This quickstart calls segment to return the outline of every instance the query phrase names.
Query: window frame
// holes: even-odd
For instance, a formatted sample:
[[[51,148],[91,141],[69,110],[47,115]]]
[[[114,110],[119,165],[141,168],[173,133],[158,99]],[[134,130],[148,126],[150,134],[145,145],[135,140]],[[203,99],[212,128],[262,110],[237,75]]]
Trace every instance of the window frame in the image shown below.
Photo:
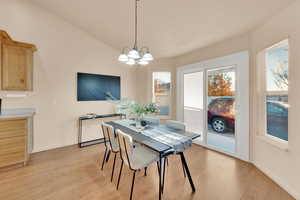
[[[257,104],[258,112],[257,110],[258,118],[258,128],[257,137],[262,140],[275,146],[283,150],[288,150],[288,141],[284,140],[272,135],[268,134],[267,129],[267,96],[273,93],[271,92],[273,91],[267,91],[267,74],[266,55],[267,51],[278,46],[279,45],[284,42],[287,42],[288,46],[288,73],[290,74],[290,57],[291,53],[290,42],[289,38],[285,38],[263,49],[257,54],[257,58],[256,69],[258,81],[256,86],[258,94],[258,100]],[[290,112],[288,112],[288,119],[291,119],[290,118]],[[287,94],[288,96],[290,87],[288,87]],[[288,132],[288,137],[289,135],[289,130]],[[290,80],[290,75],[289,77]],[[289,124],[289,120],[288,121]]]

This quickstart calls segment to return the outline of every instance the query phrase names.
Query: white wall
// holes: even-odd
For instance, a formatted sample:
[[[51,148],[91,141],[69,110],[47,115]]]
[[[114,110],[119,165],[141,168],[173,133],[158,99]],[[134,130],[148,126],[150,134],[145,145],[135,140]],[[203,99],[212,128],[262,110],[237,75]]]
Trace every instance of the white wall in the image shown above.
[[[258,67],[255,62],[257,54],[265,48],[284,39],[289,38],[290,69],[289,76],[289,102],[290,106],[289,111],[289,136],[288,149],[287,151],[278,147],[273,144],[266,141],[257,136],[261,134],[258,121],[256,112],[253,113],[253,135],[254,139],[253,158],[255,164],[298,199],[300,199],[300,134],[299,130],[300,96],[299,90],[300,80],[300,59],[299,55],[300,49],[300,2],[297,1],[259,27],[251,32],[251,46],[253,58],[253,70],[251,76],[256,80],[256,67]],[[253,85],[253,91],[254,95],[252,101],[254,111],[257,111],[257,95],[256,85]],[[257,81],[252,82],[257,84]]]
[[[127,96],[133,98],[136,96],[136,85],[135,87],[136,74],[135,69],[118,63],[116,59],[119,52],[93,38],[93,37],[48,12],[25,1],[9,0],[0,0],[0,29],[6,30],[10,34],[13,39],[25,42],[31,42],[37,46],[38,50],[35,54],[34,61],[34,92],[28,94],[28,97],[17,99],[3,99],[3,108],[18,108],[31,107],[35,108],[37,112],[34,123],[34,151],[40,151],[73,144],[77,143],[77,116],[90,112],[102,114],[114,112],[112,105],[104,101],[88,102],[76,102],[76,72],[84,72],[100,74],[121,75],[122,96]]]
[[[251,159],[255,165],[296,198],[300,200],[300,146],[299,121],[300,105],[299,101],[300,97],[299,89],[300,81],[300,59],[299,55],[300,49],[300,2],[297,1],[250,32],[215,44],[174,58],[174,61],[177,67],[231,54],[237,52],[245,50],[250,51],[250,101],[250,126],[251,140],[250,145],[251,149]],[[257,79],[256,72],[256,54],[265,48],[286,38],[289,38],[290,44],[290,65],[289,102],[290,106],[289,113],[289,146],[287,151],[258,137],[259,133],[257,110],[257,96],[256,83]]]

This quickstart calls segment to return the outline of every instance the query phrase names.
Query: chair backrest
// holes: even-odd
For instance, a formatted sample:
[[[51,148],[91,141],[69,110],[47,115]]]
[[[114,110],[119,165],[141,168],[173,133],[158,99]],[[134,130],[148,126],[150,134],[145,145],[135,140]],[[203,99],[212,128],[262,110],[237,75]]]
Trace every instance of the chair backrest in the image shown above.
[[[102,122],[102,130],[105,142],[105,144],[106,146],[108,142],[108,146],[109,144],[112,151],[117,151],[119,150],[115,148],[118,146],[112,144],[112,143],[117,144],[118,144],[117,139],[115,136],[114,132],[114,128],[110,125],[104,122]]]
[[[186,126],[183,122],[171,120],[166,120],[166,126],[173,129],[184,131],[186,130]]]
[[[147,122],[151,123],[153,125],[159,125],[160,123],[160,119],[156,117],[146,117],[143,119]]]
[[[134,148],[133,141],[132,137],[129,135],[118,129],[116,130],[118,141],[119,141],[120,151],[121,159],[132,169],[131,165],[132,157],[132,153]]]

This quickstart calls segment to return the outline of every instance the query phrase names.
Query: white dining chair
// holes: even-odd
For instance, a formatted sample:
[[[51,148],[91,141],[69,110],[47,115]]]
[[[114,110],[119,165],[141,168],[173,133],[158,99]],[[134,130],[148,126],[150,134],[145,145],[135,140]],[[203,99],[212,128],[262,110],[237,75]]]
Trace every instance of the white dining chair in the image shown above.
[[[104,122],[102,122],[102,130],[105,142],[104,141],[105,147],[105,151],[103,159],[102,164],[101,170],[103,170],[104,165],[109,159],[110,154],[111,152],[114,153],[114,158],[112,171],[111,178],[111,183],[113,179],[115,166],[116,158],[117,155],[120,151],[118,140],[114,132],[114,128],[110,125]]]
[[[186,126],[183,122],[172,120],[166,120],[166,121],[165,125],[169,128],[177,130],[185,131],[186,130]]]
[[[119,142],[121,159],[122,161],[119,174],[117,186],[117,190],[119,187],[122,171],[124,162],[129,168],[129,169],[133,171],[133,176],[131,189],[130,196],[130,200],[132,200],[132,197],[134,186],[136,171],[146,168],[153,163],[157,163],[159,160],[159,154],[152,150],[142,145],[135,145],[135,144],[131,136],[118,129],[119,130],[116,130],[117,137]]]
[[[185,123],[179,121],[171,120],[166,120],[166,124],[165,122],[166,127],[179,131],[186,131],[186,127]],[[184,177],[186,177],[185,167],[184,166],[182,162],[183,174],[184,172]],[[168,164],[168,160],[167,158],[167,162]],[[180,134],[180,132],[177,133]],[[179,152],[178,152],[176,153],[181,153]],[[164,172],[165,173],[165,169]],[[165,174],[163,175],[165,176]]]
[[[156,117],[144,117],[144,121],[146,121],[146,122],[151,124],[152,125],[157,125],[157,127],[160,123],[160,119]]]

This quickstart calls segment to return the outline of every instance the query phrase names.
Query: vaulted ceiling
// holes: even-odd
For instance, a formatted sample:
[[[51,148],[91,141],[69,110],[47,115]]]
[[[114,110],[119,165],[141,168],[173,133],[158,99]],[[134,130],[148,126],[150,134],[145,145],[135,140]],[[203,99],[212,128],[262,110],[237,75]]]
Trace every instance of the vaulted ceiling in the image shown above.
[[[295,0],[141,0],[139,3],[139,46],[149,46],[155,57],[170,57],[182,54],[248,31],[260,24]],[[133,45],[134,21],[134,0],[29,0],[65,19],[74,25],[79,27],[105,43],[121,51],[123,46]]]

